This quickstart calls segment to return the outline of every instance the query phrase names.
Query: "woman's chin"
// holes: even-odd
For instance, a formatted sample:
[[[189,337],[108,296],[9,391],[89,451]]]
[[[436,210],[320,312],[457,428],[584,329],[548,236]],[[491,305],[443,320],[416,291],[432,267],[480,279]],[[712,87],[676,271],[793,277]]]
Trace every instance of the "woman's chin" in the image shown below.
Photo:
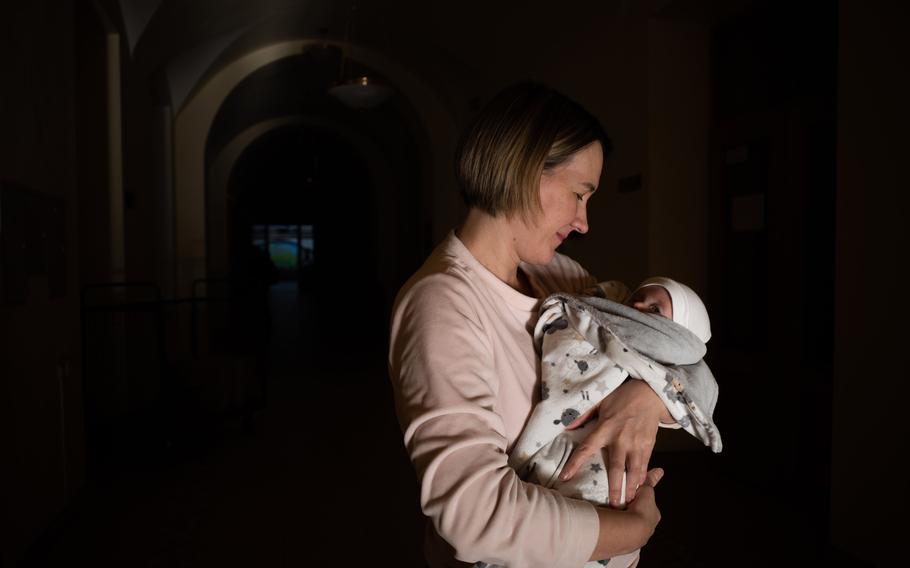
[[[548,264],[552,261],[556,254],[556,250],[550,250],[548,251],[542,251],[538,254],[536,254],[531,258],[525,260],[528,264],[537,265],[544,265]]]

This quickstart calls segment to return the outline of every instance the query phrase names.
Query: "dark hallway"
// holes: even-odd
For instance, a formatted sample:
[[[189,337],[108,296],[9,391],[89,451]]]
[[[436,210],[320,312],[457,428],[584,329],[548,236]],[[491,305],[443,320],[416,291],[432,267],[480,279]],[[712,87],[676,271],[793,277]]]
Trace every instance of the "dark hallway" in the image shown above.
[[[25,566],[303,566],[332,561],[349,549],[350,533],[339,528],[350,527],[355,515],[379,514],[369,529],[357,530],[361,554],[399,558],[403,566],[420,566],[420,523],[415,480],[401,445],[385,374],[384,354],[375,349],[361,351],[341,364],[333,361],[323,366],[309,365],[305,374],[298,365],[282,366],[313,353],[289,353],[277,341],[273,348],[268,407],[256,418],[253,432],[244,431],[238,421],[228,422],[192,447],[177,448],[174,454],[154,463],[130,463],[107,483],[95,485],[78,502],[56,531],[35,547]],[[276,337],[282,337],[282,327],[291,333],[296,322],[281,321],[281,300],[274,302]]]

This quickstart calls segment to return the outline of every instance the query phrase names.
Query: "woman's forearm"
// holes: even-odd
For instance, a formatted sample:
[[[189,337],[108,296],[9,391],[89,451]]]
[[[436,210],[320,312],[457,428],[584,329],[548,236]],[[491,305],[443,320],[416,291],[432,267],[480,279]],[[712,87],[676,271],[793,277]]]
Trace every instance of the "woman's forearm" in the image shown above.
[[[596,546],[589,560],[596,561],[611,558],[615,556],[628,553],[643,547],[653,532],[653,528],[649,528],[646,522],[637,516],[627,511],[602,507],[596,507],[599,523],[599,534]]]
[[[655,529],[661,518],[660,512],[656,504],[654,489],[664,475],[662,468],[655,468],[647,472],[639,494],[629,504],[625,510],[596,507],[599,523],[598,540],[589,560],[595,561],[613,557],[619,554],[625,554],[643,547],[653,534]]]

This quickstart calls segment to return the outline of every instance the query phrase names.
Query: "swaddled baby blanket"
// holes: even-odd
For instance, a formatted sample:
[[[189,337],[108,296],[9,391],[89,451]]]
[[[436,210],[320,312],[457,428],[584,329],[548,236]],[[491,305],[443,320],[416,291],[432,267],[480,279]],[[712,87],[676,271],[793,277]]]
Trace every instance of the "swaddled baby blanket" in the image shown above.
[[[524,480],[555,489],[563,494],[599,505],[607,504],[609,493],[606,465],[599,451],[567,482],[559,481],[558,477],[576,445],[587,436],[595,421],[589,421],[585,427],[566,430],[567,425],[599,403],[628,377],[644,380],[661,398],[678,425],[716,451],[721,451],[720,434],[712,419],[717,398],[717,383],[704,361],[705,344],[689,330],[669,319],[647,314],[604,298],[555,294],[543,301],[533,339],[541,354],[541,399],[532,412],[527,424],[509,454],[509,463]],[[630,566],[638,555],[638,550],[615,558],[586,563],[585,567]],[[474,566],[496,568],[479,561]],[[625,501],[625,478],[622,495]],[[627,290],[614,297],[627,295]]]
[[[585,438],[595,423],[590,420],[585,427],[567,431],[565,427],[601,401],[628,377],[644,380],[661,398],[678,425],[716,452],[722,451],[721,437],[712,419],[718,393],[717,383],[703,359],[707,347],[692,332],[668,319],[644,313],[613,301],[601,298],[555,294],[544,300],[533,337],[541,353],[541,401],[534,409],[525,428],[511,450],[509,462],[523,479],[556,489],[560,493],[601,505],[608,503],[608,479],[602,453],[596,453],[569,482],[558,481],[558,477],[576,444]],[[588,563],[589,566],[603,566],[606,561]],[[613,558],[618,567],[626,559]]]
[[[717,384],[707,365],[702,360],[707,348],[693,333],[668,319],[640,312],[630,307],[602,298],[555,294],[544,300],[534,335],[536,344],[541,351],[541,402],[535,407],[523,432],[511,450],[510,465],[519,470],[533,462],[531,458],[563,433],[566,425],[598,403],[630,376],[646,381],[660,397],[677,423],[716,452],[722,451],[721,437],[712,419],[718,392]]]

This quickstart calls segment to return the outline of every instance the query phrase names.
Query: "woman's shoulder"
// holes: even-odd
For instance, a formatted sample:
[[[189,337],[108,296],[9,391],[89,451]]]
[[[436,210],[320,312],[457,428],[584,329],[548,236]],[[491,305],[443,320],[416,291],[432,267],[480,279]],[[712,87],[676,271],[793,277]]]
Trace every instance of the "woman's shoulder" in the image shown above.
[[[470,296],[472,288],[469,271],[462,267],[457,265],[442,263],[435,263],[429,266],[425,263],[417,272],[412,275],[399,291],[395,304],[399,304],[405,301],[429,301],[442,302],[449,298]]]
[[[423,264],[406,282],[400,290],[395,301],[396,311],[404,304],[427,303],[434,305],[449,303],[457,298],[467,302],[473,291],[471,268],[451,245],[448,238],[436,247]]]
[[[486,339],[482,301],[473,280],[470,268],[438,248],[424,263],[418,271],[413,274],[398,292],[391,315],[390,353],[396,353],[401,343],[415,342],[426,345],[431,344],[441,345],[448,341],[456,330],[473,330],[475,337]],[[485,345],[486,341],[478,341],[478,345]]]

